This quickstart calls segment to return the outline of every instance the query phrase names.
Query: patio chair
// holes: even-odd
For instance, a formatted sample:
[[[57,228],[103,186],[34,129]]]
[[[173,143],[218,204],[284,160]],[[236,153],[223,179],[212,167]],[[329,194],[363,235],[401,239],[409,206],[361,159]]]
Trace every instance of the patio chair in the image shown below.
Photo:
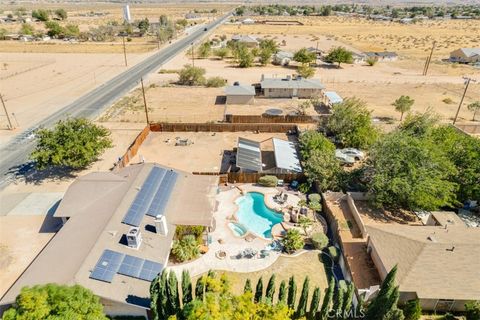
[[[283,197],[282,201],[283,201],[284,204],[286,202],[288,198],[288,194],[284,194]]]

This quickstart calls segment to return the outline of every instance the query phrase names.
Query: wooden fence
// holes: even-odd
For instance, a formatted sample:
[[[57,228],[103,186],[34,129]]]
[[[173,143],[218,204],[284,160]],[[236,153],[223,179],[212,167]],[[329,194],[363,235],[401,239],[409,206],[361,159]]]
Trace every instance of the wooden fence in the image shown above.
[[[137,154],[138,150],[142,144],[149,134],[150,132],[150,127],[146,126],[137,136],[130,146],[128,148],[124,154],[115,165],[113,169],[113,170],[117,170],[122,168],[126,166],[130,161]]]
[[[223,184],[227,182],[230,183],[257,183],[260,177],[268,175],[273,175],[287,183],[289,183],[295,180],[301,182],[305,182],[305,177],[303,173],[261,173],[239,172],[229,172],[225,173],[219,172],[193,172],[194,175],[212,175],[219,176],[219,183]]]
[[[254,124],[246,123],[236,123],[238,124],[230,123],[154,123],[150,125],[150,130],[154,132],[237,132],[248,131],[270,133],[285,133],[289,132],[296,133],[298,127],[294,124],[261,123]]]
[[[258,115],[240,115],[226,114],[225,119],[227,123],[256,123],[254,124],[263,123],[317,123],[320,117],[315,116],[303,115],[270,115],[266,114]]]

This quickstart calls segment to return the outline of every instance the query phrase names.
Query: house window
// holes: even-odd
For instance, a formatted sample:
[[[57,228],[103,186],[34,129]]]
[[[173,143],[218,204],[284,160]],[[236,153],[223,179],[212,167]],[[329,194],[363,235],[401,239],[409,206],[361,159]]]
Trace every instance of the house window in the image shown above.
[[[436,304],[434,311],[450,311],[452,308],[454,304],[455,300],[447,299],[439,299]]]

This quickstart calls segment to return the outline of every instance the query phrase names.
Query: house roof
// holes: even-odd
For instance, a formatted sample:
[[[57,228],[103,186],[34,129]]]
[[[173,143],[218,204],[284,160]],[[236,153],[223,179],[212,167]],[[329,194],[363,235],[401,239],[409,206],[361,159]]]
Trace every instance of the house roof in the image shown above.
[[[255,94],[255,89],[253,86],[249,85],[234,85],[230,86],[226,86],[224,90],[226,95],[229,96],[244,96],[249,95],[254,96]]]
[[[480,48],[460,48],[460,49],[466,57],[472,57],[478,55],[480,55]]]
[[[274,151],[276,167],[282,169],[283,169],[295,172],[302,172],[302,170],[296,148],[294,143],[280,139],[274,138],[272,139],[273,143]]]
[[[232,38],[233,41],[243,42],[252,43],[258,43],[258,41],[256,37],[249,35],[233,35]]]
[[[382,52],[365,52],[365,55],[369,57],[384,57],[382,58],[389,57],[396,57],[398,56],[397,53],[393,52],[384,51]]]
[[[343,98],[340,97],[336,92],[332,91],[327,91],[326,90],[325,95],[332,104],[341,103],[343,102]]]
[[[325,89],[324,85],[318,80],[314,79],[307,79],[299,77],[295,78],[264,78],[261,82],[261,87],[265,89],[270,89],[268,88],[277,89],[319,89]]]
[[[236,158],[236,166],[240,168],[259,172],[263,170],[262,159],[261,154],[260,143],[255,141],[239,137],[238,142]]]
[[[165,265],[167,261],[176,224],[194,224],[210,225],[215,205],[214,195],[218,184],[216,177],[197,176],[176,170],[178,175],[164,212],[169,230],[167,237],[148,230],[154,223],[154,218],[147,215],[143,217],[139,227],[144,241],[137,250],[124,245],[124,237],[131,227],[121,222],[155,166],[163,168],[155,164],[149,163],[128,166],[115,173],[96,172],[77,179],[69,188],[59,207],[59,212],[54,216],[70,217],[64,225],[0,300],[0,305],[12,303],[22,287],[48,283],[70,284],[79,284],[90,289],[97,295],[105,299],[126,303],[134,303],[131,297],[148,298],[150,282],[118,274],[115,274],[111,283],[90,279],[91,273],[105,250],[111,250],[143,259],[147,259]]]
[[[285,59],[283,58],[293,59],[294,54],[290,52],[284,51],[280,51],[273,55],[278,59]]]
[[[454,212],[442,211],[434,211],[429,213],[433,216],[433,218],[437,221],[440,226],[447,226],[447,228],[452,227],[460,227],[465,228],[466,226],[465,222]]]
[[[390,270],[394,265],[398,265],[397,282],[402,292],[415,292],[419,298],[430,299],[480,300],[480,278],[477,273],[480,268],[480,228],[455,228],[431,226],[414,226],[389,224],[387,225],[367,225],[366,228],[372,242],[386,270]]]

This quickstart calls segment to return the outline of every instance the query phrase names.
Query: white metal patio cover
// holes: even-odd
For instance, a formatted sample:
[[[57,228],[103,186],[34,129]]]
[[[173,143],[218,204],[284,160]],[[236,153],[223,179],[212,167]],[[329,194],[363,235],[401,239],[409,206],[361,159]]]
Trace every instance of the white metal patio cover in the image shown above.
[[[262,161],[261,154],[260,143],[255,141],[239,137],[238,141],[238,145],[236,157],[236,166],[243,169],[260,172],[262,171]]]
[[[274,149],[275,160],[277,168],[293,172],[302,172],[300,162],[294,143],[280,139],[272,138]]]

